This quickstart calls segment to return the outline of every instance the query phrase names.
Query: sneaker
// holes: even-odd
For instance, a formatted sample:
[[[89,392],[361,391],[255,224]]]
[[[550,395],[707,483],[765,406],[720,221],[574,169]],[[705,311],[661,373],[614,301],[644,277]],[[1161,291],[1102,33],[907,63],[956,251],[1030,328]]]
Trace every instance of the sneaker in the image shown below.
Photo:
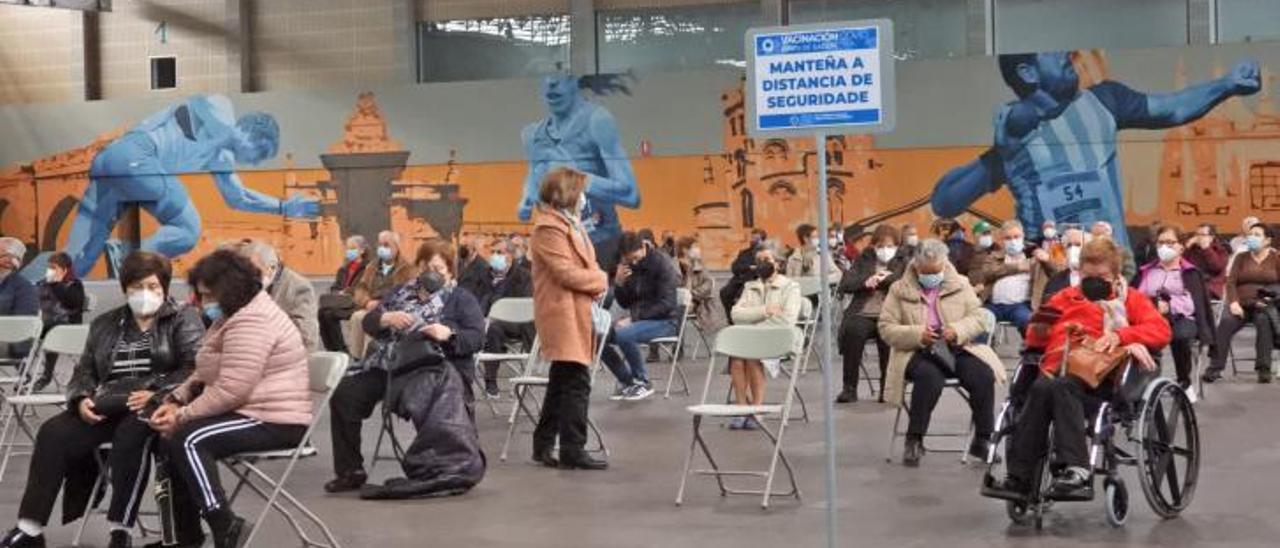
[[[741,417],[742,421],[741,430],[753,431],[761,428],[755,417]]]
[[[500,391],[496,380],[492,381],[486,380],[484,391],[486,399],[495,400],[500,399]]]
[[[608,397],[612,401],[620,401],[626,398],[627,393],[631,386],[624,386],[620,384],[617,384],[613,393]]]
[[[1196,404],[1198,401],[1198,395],[1196,390],[1194,386],[1187,386],[1184,390],[1188,399],[1192,404]]]
[[[743,421],[744,417],[734,417],[729,420],[726,425],[728,429],[733,430],[741,430],[743,427]]]
[[[1056,500],[1087,500],[1092,498],[1092,475],[1086,468],[1075,466],[1070,466],[1058,473],[1049,490],[1050,497]]]
[[[43,535],[33,536],[27,534],[16,528],[14,528],[7,533],[0,541],[0,548],[45,548],[46,544],[45,539]]]
[[[132,548],[132,539],[128,530],[114,530],[110,532],[108,548]]]
[[[652,388],[645,384],[635,384],[629,387],[623,399],[627,401],[640,401],[649,398],[655,393]]]

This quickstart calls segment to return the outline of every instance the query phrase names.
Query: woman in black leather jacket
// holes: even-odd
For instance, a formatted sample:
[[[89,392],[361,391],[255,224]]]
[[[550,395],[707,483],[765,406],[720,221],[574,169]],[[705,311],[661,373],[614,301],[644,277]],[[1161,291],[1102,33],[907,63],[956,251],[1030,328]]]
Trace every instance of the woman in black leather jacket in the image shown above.
[[[879,336],[877,322],[881,304],[891,285],[902,277],[909,259],[906,249],[900,245],[900,234],[893,226],[881,225],[875,229],[870,246],[863,250],[851,269],[845,273],[840,282],[838,290],[839,294],[850,294],[852,298],[844,313],[839,333],[838,346],[843,358],[843,389],[837,399],[837,403],[849,403],[857,400],[857,390],[865,346],[868,341],[874,340],[877,347],[880,375],[880,399],[883,400],[884,377],[887,369],[890,348]]]
[[[197,310],[176,304],[167,294],[172,271],[168,259],[154,253],[134,252],[124,259],[119,276],[128,304],[104,313],[91,323],[85,349],[69,385],[67,411],[49,419],[39,429],[19,513],[19,524],[0,540],[0,547],[44,547],[43,531],[64,482],[63,523],[68,523],[83,515],[98,471],[94,455],[99,445],[111,442],[110,462],[112,487],[108,519],[111,529],[109,547],[131,547],[130,533],[147,480],[153,431],[138,415],[155,391],[181,383],[191,373],[204,329]]]

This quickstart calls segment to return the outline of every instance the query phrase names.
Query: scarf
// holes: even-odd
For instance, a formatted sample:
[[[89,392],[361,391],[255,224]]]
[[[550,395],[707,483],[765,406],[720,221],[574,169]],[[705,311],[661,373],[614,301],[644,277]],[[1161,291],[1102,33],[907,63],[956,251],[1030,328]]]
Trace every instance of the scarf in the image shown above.
[[[1118,281],[1113,281],[1115,297],[1111,299],[1098,301],[1099,306],[1101,306],[1103,311],[1103,333],[1114,332],[1129,325],[1127,317],[1127,310],[1125,305],[1129,289],[1128,285]]]

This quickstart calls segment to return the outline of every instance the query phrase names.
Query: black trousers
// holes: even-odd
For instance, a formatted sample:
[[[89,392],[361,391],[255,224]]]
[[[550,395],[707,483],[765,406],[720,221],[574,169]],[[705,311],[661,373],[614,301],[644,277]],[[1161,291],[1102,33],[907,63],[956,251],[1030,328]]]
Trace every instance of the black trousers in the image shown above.
[[[526,351],[531,348],[533,340],[536,334],[536,328],[532,323],[520,324],[497,321],[492,321],[486,332],[485,352],[502,353],[507,351],[507,342],[519,342]],[[484,367],[484,380],[488,382],[497,380],[501,362],[485,362]]]
[[[130,413],[91,426],[73,412],[65,412],[54,416],[42,424],[37,434],[26,485],[19,511],[19,518],[47,524],[58,496],[69,474],[95,467],[95,453],[99,445],[109,442],[113,445],[107,460],[111,469],[111,498],[107,520],[131,527],[137,518],[138,506],[148,482],[151,462],[151,446],[156,438],[153,430]]]
[[[838,342],[843,361],[843,385],[845,390],[856,390],[860,377],[864,350],[868,341],[874,341],[877,348],[880,376],[880,389],[882,393],[891,347],[879,336],[876,318],[861,316],[847,316],[841,325]]]
[[[1170,349],[1175,366],[1176,378],[1179,385],[1185,388],[1191,385],[1191,376],[1198,335],[1198,328],[1194,320],[1181,316],[1166,316],[1172,331],[1172,339],[1170,345]]]
[[[170,439],[164,441],[162,445],[167,457],[177,535],[182,540],[199,539],[199,515],[207,517],[213,512],[220,511],[231,512],[219,478],[217,460],[242,452],[290,449],[298,445],[305,434],[307,426],[266,423],[234,413],[222,415],[194,420],[180,427]]]
[[[1256,369],[1260,372],[1271,372],[1271,353],[1274,346],[1274,328],[1268,316],[1255,309],[1245,309],[1245,314],[1243,318],[1238,317],[1228,311],[1224,311],[1218,325],[1210,368],[1209,372],[1219,372],[1223,370],[1227,359],[1232,337],[1244,326],[1251,323],[1256,327],[1256,339],[1255,343],[1256,361]]]
[[[957,378],[968,394],[976,438],[980,440],[989,438],[994,426],[994,374],[987,363],[967,352],[958,349],[955,353],[956,365],[954,374],[944,370],[918,352],[913,355],[906,369],[906,377],[913,385],[909,411],[908,437],[922,437],[927,433],[932,414],[943,392],[947,378]]]
[[[372,415],[374,408],[385,398],[387,387],[387,372],[376,369],[371,369],[343,379],[332,396],[329,404],[334,472],[340,476],[364,470],[361,450],[362,436],[362,423]]]
[[[345,340],[341,322],[350,318],[353,311],[349,308],[319,308],[318,316],[319,329],[324,348],[329,351],[340,352],[347,352],[348,348]]]
[[[1018,418],[1007,451],[1008,475],[1026,481],[1032,479],[1035,466],[1046,455],[1050,424],[1053,424],[1053,438],[1057,465],[1088,468],[1089,462],[1086,433],[1085,398],[1110,399],[1111,385],[1105,382],[1097,389],[1091,389],[1081,381],[1073,377],[1048,377],[1040,374],[1031,386]]]
[[[589,398],[591,389],[589,367],[583,364],[568,362],[553,362],[550,368],[549,380],[538,424],[533,435],[533,445],[535,453],[553,446],[558,434],[562,453],[580,451],[584,449],[587,439]]]

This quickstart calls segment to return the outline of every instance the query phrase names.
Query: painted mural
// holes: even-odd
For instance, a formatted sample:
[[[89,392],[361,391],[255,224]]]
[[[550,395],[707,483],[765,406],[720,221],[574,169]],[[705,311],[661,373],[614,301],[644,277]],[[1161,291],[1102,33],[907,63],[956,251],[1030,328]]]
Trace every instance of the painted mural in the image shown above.
[[[449,95],[488,94],[508,102],[537,96],[518,110],[501,110],[474,128],[423,124],[414,110],[459,107],[414,101],[422,90],[401,88],[316,96],[295,94],[298,103],[250,95],[187,98],[86,127],[76,146],[58,148],[0,169],[0,233],[19,237],[39,251],[74,250],[91,277],[110,277],[104,257],[136,245],[173,255],[180,271],[222,242],[251,236],[274,243],[294,270],[328,276],[341,261],[343,237],[391,228],[412,241],[474,234],[523,232],[533,183],[552,165],[577,165],[599,183],[586,215],[595,239],[615,236],[624,226],[698,236],[710,267],[726,267],[752,228],[762,228],[789,245],[796,225],[814,220],[817,192],[827,192],[832,223],[870,227],[880,222],[927,224],[938,214],[960,217],[964,223],[1020,217],[1033,232],[1045,217],[1073,221],[1104,219],[1139,227],[1159,218],[1186,226],[1209,221],[1230,232],[1245,214],[1280,222],[1280,121],[1272,95],[1280,46],[1229,48],[1181,48],[1123,53],[1118,60],[1100,50],[932,62],[900,70],[900,132],[885,136],[835,135],[820,144],[810,139],[754,139],[747,135],[741,77],[718,73],[643,78],[559,76],[517,83],[520,90],[450,87]],[[929,78],[948,67],[963,67],[973,85],[955,89],[953,115],[935,121],[948,139],[931,141],[920,129],[935,127],[918,113],[937,115]],[[27,138],[58,125],[36,110],[19,107]],[[650,134],[669,125],[715,139],[671,144]],[[818,184],[815,146],[828,149],[828,180]],[[675,102],[695,105],[711,116],[674,118]],[[116,113],[110,102],[76,107]]]

